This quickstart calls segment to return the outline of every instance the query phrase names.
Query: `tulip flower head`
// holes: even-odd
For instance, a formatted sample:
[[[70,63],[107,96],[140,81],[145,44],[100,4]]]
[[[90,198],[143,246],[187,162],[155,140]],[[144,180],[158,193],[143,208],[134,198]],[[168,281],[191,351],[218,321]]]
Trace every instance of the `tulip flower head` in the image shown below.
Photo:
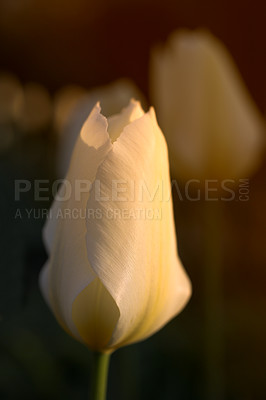
[[[193,32],[181,31],[173,34],[165,47],[156,49],[152,54],[151,67],[151,96],[155,106],[159,121],[165,134],[170,150],[170,158],[173,171],[179,179],[184,181],[195,178],[201,180],[210,178],[219,180],[244,178],[250,175],[258,165],[261,159],[264,141],[264,123],[243,82],[231,57],[222,43],[208,32],[200,31]]]
[[[75,146],[66,179],[72,189],[66,197],[66,187],[62,185],[50,211],[50,217],[44,228],[44,239],[49,258],[40,275],[40,282],[42,293],[62,327],[75,338],[92,349],[104,352],[111,352],[117,348],[146,338],[156,332],[181,311],[190,297],[191,285],[178,256],[173,214],[167,148],[162,132],[158,126],[153,108],[145,114],[138,102],[132,101],[122,112],[107,119],[101,114],[99,105],[95,106],[83,126]],[[72,188],[83,188],[78,191]]]
[[[120,110],[128,104],[131,98],[135,98],[143,102],[143,96],[139,89],[135,86],[133,82],[127,79],[120,79],[107,85],[98,87],[89,91],[81,87],[73,86],[68,86],[62,89],[56,94],[55,103],[55,128],[58,133],[58,139],[59,143],[57,161],[57,171],[59,177],[64,177],[67,171],[75,143],[82,126],[86,119],[89,113],[93,108],[96,102],[100,101],[101,107],[106,117],[120,112]]]

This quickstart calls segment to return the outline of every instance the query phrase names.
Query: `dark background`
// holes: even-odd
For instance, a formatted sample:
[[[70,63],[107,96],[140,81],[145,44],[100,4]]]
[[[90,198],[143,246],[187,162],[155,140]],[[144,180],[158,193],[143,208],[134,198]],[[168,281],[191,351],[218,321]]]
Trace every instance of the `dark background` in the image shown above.
[[[223,205],[221,293],[222,297],[217,320],[221,352],[214,369],[214,375],[210,374],[206,352],[206,309],[213,301],[206,291],[206,278],[204,274],[204,202],[175,201],[176,223],[181,257],[193,284],[193,297],[182,314],[149,340],[118,351],[113,355],[110,374],[109,399],[174,399],[193,400],[204,399],[261,400],[266,398],[266,325],[265,321],[266,295],[265,289],[266,275],[265,231],[266,223],[265,203],[266,199],[266,165],[265,161],[249,182],[250,197],[248,202],[234,201]],[[129,77],[139,86],[149,101],[148,78],[149,53],[153,45],[166,39],[173,29],[205,27],[224,42],[232,55],[260,111],[266,110],[266,5],[265,1],[168,1],[134,1],[38,0],[0,0],[0,69],[15,74],[23,84],[33,81],[44,85],[52,97],[56,90],[67,84],[79,84],[88,89],[122,77]],[[88,390],[90,354],[87,349],[67,336],[57,324],[41,296],[38,287],[38,274],[46,258],[41,238],[41,231],[44,221],[38,214],[31,218],[15,219],[16,209],[47,207],[47,203],[35,203],[33,191],[26,194],[18,205],[14,200],[14,179],[53,179],[55,175],[55,142],[53,129],[52,125],[35,135],[20,135],[19,128],[14,128],[16,139],[11,147],[0,153],[1,200],[0,311],[0,399],[86,399]],[[220,383],[215,396],[208,395],[213,380]]]

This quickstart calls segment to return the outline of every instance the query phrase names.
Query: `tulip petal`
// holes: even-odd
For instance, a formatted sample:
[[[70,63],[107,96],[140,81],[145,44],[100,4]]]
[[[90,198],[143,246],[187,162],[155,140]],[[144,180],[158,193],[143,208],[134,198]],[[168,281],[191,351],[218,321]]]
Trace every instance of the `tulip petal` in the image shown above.
[[[101,165],[100,164],[87,206],[89,210],[94,209],[101,209],[101,219],[87,219],[87,250],[90,263],[95,273],[109,292],[119,308],[120,316],[108,346],[114,348],[121,344],[128,344],[147,337],[159,329],[183,308],[190,295],[190,284],[177,254],[168,165],[168,157],[166,143],[156,121],[153,110],[126,126]],[[97,192],[96,181],[101,183],[101,195]]]
[[[80,335],[89,348],[100,351],[105,348],[110,340],[115,327],[119,318],[119,310],[114,300],[98,278],[96,278],[77,296],[73,303],[72,310],[72,318],[74,323],[77,328]]]
[[[72,195],[81,181],[93,182],[99,165],[102,161],[106,153],[110,150],[111,146],[109,135],[107,131],[107,120],[100,112],[100,107],[98,103],[94,108],[85,122],[82,128],[73,152],[69,170],[66,177],[66,181],[67,185],[62,184],[57,195],[55,200],[65,198],[64,192],[68,190],[72,192]],[[49,253],[54,242],[57,223],[59,221],[54,216],[58,215],[58,211],[62,205],[62,201],[54,201],[51,210],[52,218],[48,220],[44,228],[44,242]]]
[[[110,138],[112,142],[115,142],[122,132],[125,126],[126,126],[131,122],[139,118],[144,115],[144,113],[139,103],[140,102],[134,101],[136,100],[131,100],[128,106],[123,109],[120,113],[112,116],[107,119],[108,121],[108,131]]]
[[[72,304],[78,294],[86,288],[96,277],[88,261],[85,236],[86,232],[86,206],[89,195],[88,187],[94,180],[98,168],[112,147],[107,130],[107,121],[100,113],[100,108],[97,104],[89,116],[82,129],[74,150],[69,170],[66,179],[71,189],[70,197],[62,202],[62,189],[59,193],[51,209],[50,219],[46,223],[44,230],[44,238],[48,252],[51,254],[46,269],[41,277],[42,286],[45,297],[49,297],[49,302],[59,322],[68,328],[76,338],[81,339],[80,335],[72,319]],[[84,191],[78,190],[84,183],[88,185]],[[49,292],[45,289],[49,286]]]
[[[100,350],[106,347],[111,337],[120,314],[117,306],[110,294],[99,279],[94,279],[75,299],[72,309],[72,318],[77,329],[84,342],[91,348]],[[139,103],[133,100],[131,100],[130,104],[121,111],[121,113],[108,118],[108,132],[112,141],[115,141],[119,136],[126,125],[130,124],[130,122],[143,115],[144,113]],[[92,232],[92,240],[94,236]]]

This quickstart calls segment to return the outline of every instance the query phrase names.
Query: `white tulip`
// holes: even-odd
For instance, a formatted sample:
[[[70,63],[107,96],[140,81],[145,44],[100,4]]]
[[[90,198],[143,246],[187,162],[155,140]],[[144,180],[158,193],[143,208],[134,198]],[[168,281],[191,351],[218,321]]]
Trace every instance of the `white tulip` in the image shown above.
[[[138,102],[132,101],[120,114],[107,119],[101,114],[99,105],[95,106],[84,124],[76,143],[66,178],[73,189],[77,182],[92,182],[91,190],[73,191],[67,200],[60,201],[64,196],[64,184],[60,189],[59,194],[52,207],[50,217],[44,228],[44,239],[49,255],[49,259],[40,276],[41,289],[46,300],[61,325],[67,332],[90,348],[105,352],[110,352],[121,346],[144,339],[156,332],[183,309],[191,294],[191,285],[178,256],[172,204],[167,147],[162,133],[157,124],[153,108],[145,114]],[[72,210],[87,211],[86,217],[75,218]]]
[[[180,31],[173,34],[165,47],[156,49],[152,54],[151,69],[151,87],[152,97],[160,124],[165,134],[170,150],[170,160],[173,171],[178,178],[184,181],[193,178],[202,180],[208,178],[219,179],[235,179],[244,178],[252,173],[259,163],[261,158],[264,141],[264,123],[256,107],[247,91],[230,55],[220,41],[207,32],[201,31]]]

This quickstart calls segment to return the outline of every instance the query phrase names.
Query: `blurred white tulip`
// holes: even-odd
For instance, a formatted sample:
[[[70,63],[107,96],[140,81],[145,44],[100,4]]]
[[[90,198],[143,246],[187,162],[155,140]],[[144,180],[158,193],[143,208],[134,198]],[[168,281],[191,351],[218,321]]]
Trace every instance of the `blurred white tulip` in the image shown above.
[[[236,179],[248,177],[256,168],[260,162],[265,143],[264,128],[264,123],[260,114],[250,96],[229,53],[221,42],[206,31],[176,31],[169,39],[165,46],[154,50],[151,60],[151,97],[157,113],[159,122],[165,134],[169,147],[171,166],[174,173],[179,179],[185,181],[191,179]]]

